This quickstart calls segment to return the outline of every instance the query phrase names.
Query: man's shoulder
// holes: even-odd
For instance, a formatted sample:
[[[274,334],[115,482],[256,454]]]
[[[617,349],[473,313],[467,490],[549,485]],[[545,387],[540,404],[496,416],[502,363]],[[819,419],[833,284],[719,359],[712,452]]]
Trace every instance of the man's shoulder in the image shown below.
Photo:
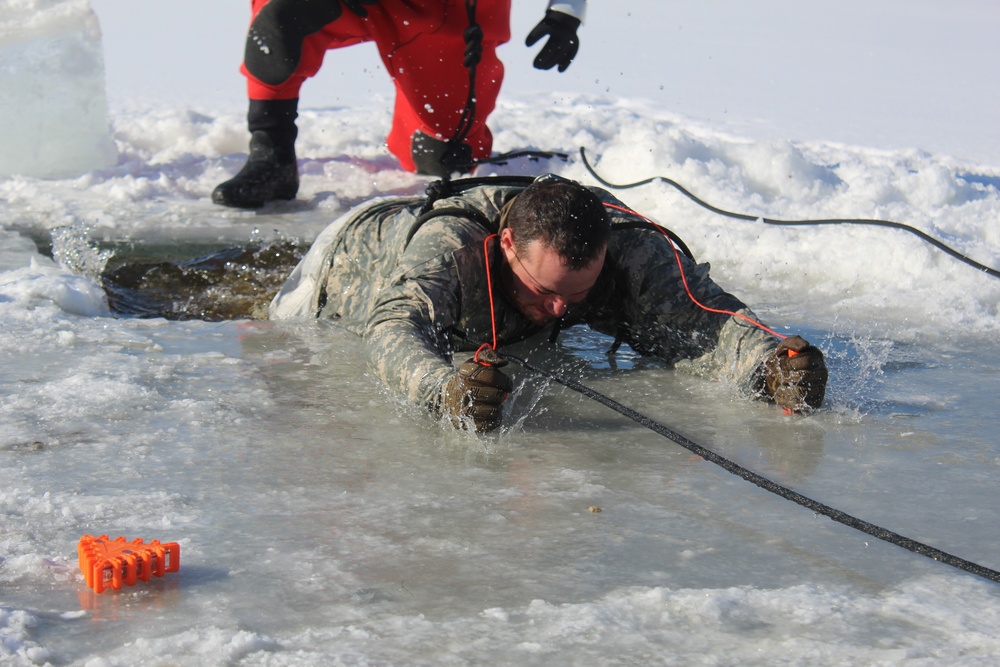
[[[408,241],[405,251],[409,256],[431,256],[455,251],[459,249],[481,244],[492,232],[471,219],[456,213],[450,213],[423,222]]]
[[[432,206],[417,217],[415,221],[416,227],[410,236],[411,242],[431,240],[440,245],[455,247],[475,242],[480,242],[488,236],[498,231],[500,214],[503,205],[513,196],[524,188],[500,184],[490,184],[474,187],[454,195],[441,198],[433,202]]]
[[[435,208],[459,208],[478,212],[495,223],[498,219],[503,205],[511,198],[524,189],[524,185],[506,183],[499,177],[496,182],[476,186],[439,200],[434,204]]]

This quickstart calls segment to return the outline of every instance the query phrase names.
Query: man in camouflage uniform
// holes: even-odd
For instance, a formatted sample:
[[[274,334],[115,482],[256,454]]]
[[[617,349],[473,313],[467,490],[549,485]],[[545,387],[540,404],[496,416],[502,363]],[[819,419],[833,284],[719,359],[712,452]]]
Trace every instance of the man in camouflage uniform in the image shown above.
[[[550,175],[514,183],[470,178],[476,185],[430,202],[423,198],[385,198],[356,207],[323,231],[270,305],[269,318],[316,317],[329,318],[364,337],[369,364],[388,387],[460,426],[490,431],[502,422],[501,406],[511,389],[510,379],[499,369],[505,362],[489,349],[455,368],[451,360],[456,350],[475,350],[485,343],[499,347],[528,338],[549,327],[582,323],[627,343],[640,354],[653,355],[702,375],[733,381],[748,392],[797,411],[820,407],[828,378],[821,351],[796,336],[782,341],[747,321],[757,319],[743,303],[710,280],[707,264],[697,264],[677,251],[662,232],[606,192]]]

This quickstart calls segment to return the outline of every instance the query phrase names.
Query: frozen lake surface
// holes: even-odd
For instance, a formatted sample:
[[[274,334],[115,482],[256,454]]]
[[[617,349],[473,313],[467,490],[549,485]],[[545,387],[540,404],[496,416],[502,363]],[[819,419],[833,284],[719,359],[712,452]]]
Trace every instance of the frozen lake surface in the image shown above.
[[[1000,654],[1000,589],[996,584],[865,535],[761,490],[586,397],[518,368],[510,428],[484,438],[455,432],[387,395],[363,365],[359,339],[328,324],[206,317],[182,320],[115,316],[98,276],[123,262],[189,259],[225,248],[254,248],[256,260],[228,267],[264,290],[281,276],[262,257],[308,244],[338,214],[373,196],[420,193],[428,180],[399,171],[380,144],[389,123],[388,104],[378,99],[353,106],[304,109],[299,145],[303,185],[298,200],[253,213],[219,209],[207,200],[212,187],[238,169],[246,149],[241,109],[112,103],[109,116],[119,160],[72,177],[0,176],[0,663],[15,665],[462,665],[467,664],[578,665],[993,665]],[[582,382],[760,475],[847,513],[986,567],[1000,570],[1000,443],[994,426],[1000,392],[1000,282],[900,230],[858,226],[778,227],[714,215],[659,182],[615,194],[677,232],[721,282],[782,332],[799,333],[826,350],[832,378],[825,409],[800,418],[622,350],[612,362],[604,353],[611,341],[581,329],[565,331],[557,346],[534,340],[509,352]],[[583,145],[603,177],[622,183],[664,174],[724,209],[777,218],[879,218],[912,224],[989,267],[1000,267],[1000,158],[961,158],[939,151],[757,136],[671,113],[653,101],[587,93],[511,94],[494,114],[498,149],[557,148],[573,153],[569,161],[514,162],[498,173],[555,173],[594,183],[574,151]],[[181,570],[146,584],[98,595],[86,587],[77,564],[76,542],[87,533],[180,543]]]

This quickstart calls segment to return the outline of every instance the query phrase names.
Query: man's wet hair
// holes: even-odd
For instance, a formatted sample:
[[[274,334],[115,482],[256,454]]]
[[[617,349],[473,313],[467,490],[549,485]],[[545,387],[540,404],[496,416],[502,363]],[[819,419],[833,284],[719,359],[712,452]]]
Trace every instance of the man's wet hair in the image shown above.
[[[610,217],[598,196],[580,184],[563,179],[554,178],[535,181],[519,194],[511,205],[507,219],[507,223],[513,234],[514,245],[519,252],[523,252],[531,242],[538,240],[553,248],[571,270],[580,270],[588,266],[597,258],[608,242],[611,228]]]

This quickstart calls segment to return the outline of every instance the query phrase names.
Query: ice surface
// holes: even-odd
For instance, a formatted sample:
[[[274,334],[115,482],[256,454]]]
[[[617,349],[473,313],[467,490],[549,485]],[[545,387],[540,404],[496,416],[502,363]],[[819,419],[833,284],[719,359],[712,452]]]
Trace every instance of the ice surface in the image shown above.
[[[117,155],[111,134],[105,90],[101,36],[98,21],[87,0],[3,0],[0,10],[0,175],[21,175],[45,178],[65,178],[114,165]]]
[[[299,143],[302,188],[298,200],[247,213],[211,206],[210,190],[240,167],[247,147],[243,105],[177,104],[182,89],[164,88],[154,105],[114,104],[111,119],[122,157],[115,165],[64,178],[0,177],[0,664],[114,667],[142,664],[271,666],[350,665],[988,665],[1000,655],[998,586],[846,528],[756,488],[574,392],[515,368],[510,429],[484,438],[456,433],[388,396],[367,373],[357,338],[321,323],[207,322],[113,317],[95,277],[104,265],[170,251],[186,259],[227,245],[311,239],[341,212],[376,195],[422,193],[428,179],[401,172],[383,147],[390,102],[361,94],[349,104],[304,106]],[[722,217],[698,207],[663,182],[615,193],[679,233],[720,282],[747,300],[768,323],[805,336],[825,349],[832,374],[826,409],[804,420],[744,399],[727,386],[678,373],[625,352],[610,362],[605,338],[572,328],[555,348],[537,340],[510,351],[573,377],[747,467],[824,503],[988,567],[1000,568],[997,413],[1000,390],[1000,283],[899,230],[854,226],[784,228]],[[661,100],[624,97],[600,84],[544,94],[506,88],[492,122],[499,151],[533,146],[574,152],[570,161],[513,162],[498,173],[560,173],[594,183],[574,151],[582,145],[603,176],[618,183],[666,175],[718,207],[773,218],[878,217],[913,224],[985,264],[1000,267],[1000,158],[989,152],[991,125],[963,115],[943,132],[937,106],[912,106],[906,122],[956,150],[918,150],[884,135],[893,113],[843,115],[844,107],[822,107],[779,137],[795,93],[749,77],[739,92],[771,127],[760,137],[752,114],[721,122],[695,105],[682,114]],[[944,44],[965,41],[968,77],[996,54],[978,35],[998,19],[990,4],[907,2],[876,3],[885,24],[860,21],[861,4],[767,3],[767,17],[786,10],[787,22],[840,27],[817,37],[845,61],[838,80],[852,79],[871,97],[892,84],[877,67],[853,68],[893,44],[912,91],[962,107],[997,94],[996,76],[955,88],[925,74],[951,67]],[[775,25],[716,17],[713,3],[671,4],[684,26],[712,24],[713,30],[660,39],[665,23],[638,22],[609,3],[595,3],[583,46],[625,58],[616,29],[678,67],[687,100],[700,95],[692,83],[764,55],[775,83],[808,76],[807,89],[822,92],[827,79],[799,58],[775,56]],[[132,589],[97,596],[83,584],[74,549],[87,533],[180,542],[182,571]],[[170,4],[96,2],[104,25],[183,24],[200,7],[204,30],[226,31],[210,19],[229,5],[179,0]],[[138,46],[108,66],[162,66],[154,31],[135,30]],[[198,62],[234,76],[242,34],[233,50]],[[801,131],[840,124],[847,117],[855,144]],[[930,28],[976,16],[959,35]],[[726,87],[713,87],[705,99],[723,100]]]

